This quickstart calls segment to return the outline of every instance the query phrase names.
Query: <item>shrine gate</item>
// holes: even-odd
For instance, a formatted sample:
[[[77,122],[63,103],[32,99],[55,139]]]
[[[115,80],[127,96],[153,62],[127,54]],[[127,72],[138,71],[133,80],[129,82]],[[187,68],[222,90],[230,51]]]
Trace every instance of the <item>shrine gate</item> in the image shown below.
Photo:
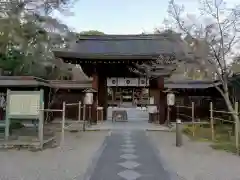
[[[104,120],[107,116],[107,109],[108,105],[116,105],[124,101],[128,101],[137,105],[149,105],[148,97],[154,97],[154,103],[158,108],[161,119],[165,119],[166,103],[164,88],[164,78],[170,75],[172,70],[166,69],[164,65],[162,66],[160,71],[158,71],[158,76],[153,77],[147,77],[134,71],[136,69],[136,65],[147,63],[156,60],[161,54],[171,54],[171,55],[181,48],[177,42],[178,41],[182,41],[180,35],[171,35],[171,38],[163,34],[156,35],[105,35],[99,36],[85,35],[81,36],[79,40],[75,42],[66,50],[55,50],[54,52],[56,57],[62,58],[66,63],[79,64],[86,75],[93,78],[92,86],[97,92],[97,96],[95,99],[95,109],[97,105],[104,107]],[[140,96],[136,95],[139,90]]]

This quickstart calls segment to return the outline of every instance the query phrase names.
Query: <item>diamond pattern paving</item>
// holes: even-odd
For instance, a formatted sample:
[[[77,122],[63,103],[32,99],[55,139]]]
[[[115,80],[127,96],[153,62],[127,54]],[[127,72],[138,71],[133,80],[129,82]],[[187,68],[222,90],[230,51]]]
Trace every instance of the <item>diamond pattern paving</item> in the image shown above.
[[[96,164],[97,165],[93,164],[93,171],[90,167],[90,174],[86,174],[86,177],[90,177],[89,180],[170,180],[170,176],[164,169],[161,162],[158,157],[156,153],[150,143],[144,131],[140,131],[132,130],[131,137],[126,135],[131,133],[126,133],[122,131],[115,130],[109,137],[107,137],[104,144],[104,148],[97,160]]]
[[[125,143],[128,144],[133,144],[133,141],[129,140],[125,140]]]
[[[139,157],[133,154],[124,154],[120,156],[122,158],[130,160],[131,159],[135,159]]]
[[[134,161],[126,161],[122,163],[120,163],[118,164],[125,168],[129,169],[133,169],[139,166],[140,164]]]
[[[131,148],[126,148],[128,149],[123,149],[121,150],[125,153],[130,153],[130,154],[135,152],[135,149]]]
[[[129,143],[128,142],[132,141],[132,139],[124,139],[124,142],[128,141],[127,142],[128,145]]]
[[[135,180],[139,178],[140,176],[141,178],[141,174],[139,174],[139,173],[132,170],[127,170],[123,171],[119,173],[118,174],[118,175],[127,180]]]
[[[120,146],[128,148],[134,148],[136,146],[132,144],[124,144]]]

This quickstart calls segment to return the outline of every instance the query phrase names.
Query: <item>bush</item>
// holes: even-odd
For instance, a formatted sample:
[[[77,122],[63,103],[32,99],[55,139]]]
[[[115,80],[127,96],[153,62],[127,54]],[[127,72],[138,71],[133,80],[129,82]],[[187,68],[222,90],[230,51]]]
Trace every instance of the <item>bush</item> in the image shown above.
[[[25,126],[19,121],[11,121],[10,126],[10,130],[23,128]]]
[[[12,133],[12,130],[17,129],[23,128],[25,126],[19,121],[11,121],[9,128],[9,132]],[[0,133],[4,133],[5,131],[5,127],[0,127]]]

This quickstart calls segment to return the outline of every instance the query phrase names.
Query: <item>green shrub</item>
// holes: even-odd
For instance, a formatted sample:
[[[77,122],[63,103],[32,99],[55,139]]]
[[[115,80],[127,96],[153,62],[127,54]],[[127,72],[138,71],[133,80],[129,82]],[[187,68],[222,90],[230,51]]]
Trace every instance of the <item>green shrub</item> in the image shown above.
[[[25,126],[19,121],[11,121],[10,126],[10,130],[23,128]]]

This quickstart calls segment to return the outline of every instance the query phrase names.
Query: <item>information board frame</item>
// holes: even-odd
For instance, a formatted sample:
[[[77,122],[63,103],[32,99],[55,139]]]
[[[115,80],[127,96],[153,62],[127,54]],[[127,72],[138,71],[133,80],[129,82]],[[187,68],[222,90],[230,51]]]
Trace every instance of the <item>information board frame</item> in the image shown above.
[[[43,89],[36,91],[13,91],[9,89],[8,88],[7,92],[6,115],[5,130],[5,140],[8,140],[9,138],[9,133],[11,121],[13,119],[17,119],[21,120],[26,119],[33,119],[38,120],[38,136],[40,143],[41,147],[43,144],[43,133],[44,115],[44,110],[43,112],[44,106],[44,91]],[[30,95],[34,95],[39,96],[38,113],[36,114],[13,114],[9,111],[11,111],[11,103],[15,103],[13,102],[11,102],[11,96],[15,96],[13,95],[17,95],[19,96],[24,95],[22,96]],[[29,106],[31,105],[30,103]],[[25,105],[27,105],[26,103]],[[23,104],[24,106],[24,103]]]

